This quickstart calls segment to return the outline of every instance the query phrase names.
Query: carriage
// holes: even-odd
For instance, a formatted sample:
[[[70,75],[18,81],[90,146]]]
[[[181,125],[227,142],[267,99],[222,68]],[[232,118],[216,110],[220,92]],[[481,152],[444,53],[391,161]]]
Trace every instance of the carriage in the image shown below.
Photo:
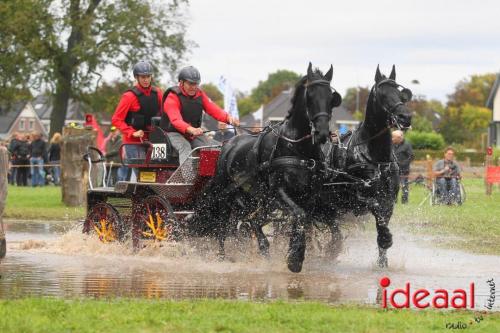
[[[177,152],[173,148],[166,134],[154,120],[148,141],[134,144],[123,144],[120,149],[122,164],[132,169],[131,181],[119,181],[113,186],[109,186],[110,168],[101,151],[94,147],[89,147],[84,157],[88,163],[89,187],[87,194],[87,214],[83,228],[83,233],[95,233],[102,242],[123,241],[131,236],[133,247],[138,248],[145,242],[165,241],[177,239],[186,225],[186,218],[193,213],[195,203],[206,185],[214,175],[221,146],[205,146],[194,149],[186,160],[180,166]]]

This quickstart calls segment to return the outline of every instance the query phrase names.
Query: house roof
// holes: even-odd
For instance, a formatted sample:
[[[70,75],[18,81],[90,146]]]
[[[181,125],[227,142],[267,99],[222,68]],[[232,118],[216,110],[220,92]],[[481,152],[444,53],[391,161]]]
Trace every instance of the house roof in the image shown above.
[[[284,118],[288,113],[292,105],[291,100],[293,93],[293,89],[283,91],[266,105],[265,104],[263,112],[264,114],[264,122],[272,118]],[[355,121],[355,120],[349,110],[342,105],[334,108],[332,114],[332,120],[335,121]]]
[[[491,91],[486,103],[486,107],[493,109],[493,103],[497,92],[500,87],[500,73],[498,73],[496,79],[494,83]]]
[[[351,113],[346,107],[341,104],[340,106],[333,108],[332,116],[332,120],[335,121],[356,121]]]
[[[13,104],[9,106],[0,106],[0,133],[4,133],[4,134],[8,132],[15,121],[24,108],[27,103],[26,101],[21,101]]]
[[[284,118],[288,113],[292,105],[291,100],[293,92],[293,89],[289,89],[283,91],[277,96],[264,106],[263,113],[264,123],[271,118]]]
[[[41,120],[50,120],[51,114],[53,109],[52,96],[46,95],[39,95],[35,97],[32,103],[36,113]],[[85,120],[85,113],[89,112],[88,107],[84,103],[73,100],[75,99],[70,99],[68,103],[68,108],[66,118],[66,120]]]

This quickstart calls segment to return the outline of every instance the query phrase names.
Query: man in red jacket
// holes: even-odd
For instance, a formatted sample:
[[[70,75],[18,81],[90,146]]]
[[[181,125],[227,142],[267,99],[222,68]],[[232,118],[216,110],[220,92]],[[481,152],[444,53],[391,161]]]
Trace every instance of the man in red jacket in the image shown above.
[[[151,118],[160,115],[162,93],[160,88],[151,86],[153,70],[152,65],[146,61],[139,61],[133,68],[133,73],[137,82],[135,86],[128,90],[123,94],[112,118],[112,125],[119,129],[122,134],[124,143],[139,143],[143,140],[147,140],[148,134],[151,124]]]
[[[179,152],[179,162],[182,164],[188,157],[192,149],[202,146],[214,144],[219,144],[205,136],[201,127],[203,110],[218,121],[237,126],[239,126],[239,120],[234,118],[219,107],[199,88],[201,77],[199,72],[194,66],[189,66],[184,68],[180,71],[178,76],[179,84],[166,90],[163,99],[163,110],[160,125],[163,129],[167,131],[172,144]]]

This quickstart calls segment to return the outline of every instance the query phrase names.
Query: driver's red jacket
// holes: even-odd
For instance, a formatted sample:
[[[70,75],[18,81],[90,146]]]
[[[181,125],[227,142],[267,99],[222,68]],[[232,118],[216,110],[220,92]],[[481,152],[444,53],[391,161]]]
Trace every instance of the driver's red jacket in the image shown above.
[[[192,125],[186,122],[182,119],[181,108],[181,103],[178,97],[175,93],[169,93],[163,105],[163,112],[165,112],[169,118],[171,123],[175,128],[179,132],[186,135],[186,129]],[[217,120],[222,122],[227,123],[228,121],[229,114],[222,109],[209,98],[203,90],[198,89],[196,93],[192,98],[202,97],[202,104],[204,111]],[[179,86],[182,94],[188,97],[187,93],[184,90],[180,84]]]
[[[112,117],[112,125],[119,129],[122,134],[122,139],[123,143],[140,143],[141,139],[133,137],[132,135],[136,130],[125,122],[128,112],[136,112],[140,110],[140,106],[138,98],[131,91],[127,91],[122,95],[121,99],[118,104]],[[144,88],[138,84],[134,85],[147,96],[150,96],[152,87]],[[155,88],[157,91],[159,110],[161,110],[161,102],[163,93],[160,88],[156,87]],[[145,135],[142,139],[147,141],[148,137],[148,133],[145,131]]]

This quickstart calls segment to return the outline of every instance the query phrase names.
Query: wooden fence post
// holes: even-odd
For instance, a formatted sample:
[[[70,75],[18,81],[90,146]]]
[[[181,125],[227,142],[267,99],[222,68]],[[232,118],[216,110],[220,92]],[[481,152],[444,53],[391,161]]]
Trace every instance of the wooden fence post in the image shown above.
[[[88,183],[86,162],[83,160],[83,156],[86,152],[88,146],[95,146],[96,138],[96,132],[91,129],[75,128],[66,126],[63,130],[63,141],[61,153],[61,176],[62,198],[63,203],[68,206],[81,206],[86,204],[86,196]]]
[[[490,146],[487,150],[487,153],[485,159],[485,179],[484,177],[486,191],[486,195],[490,196],[492,194],[492,190],[493,184],[487,182],[488,168],[488,167],[493,165],[492,160],[493,162],[493,158],[491,149]]]
[[[430,190],[432,187],[434,178],[433,171],[433,162],[432,158],[428,153],[426,156],[427,176],[426,180],[427,186]]]
[[[0,145],[0,259],[6,257],[6,241],[4,228],[3,221],[3,214],[5,206],[7,195],[7,185],[8,181],[7,177],[8,173],[9,158],[9,154],[6,148]]]

